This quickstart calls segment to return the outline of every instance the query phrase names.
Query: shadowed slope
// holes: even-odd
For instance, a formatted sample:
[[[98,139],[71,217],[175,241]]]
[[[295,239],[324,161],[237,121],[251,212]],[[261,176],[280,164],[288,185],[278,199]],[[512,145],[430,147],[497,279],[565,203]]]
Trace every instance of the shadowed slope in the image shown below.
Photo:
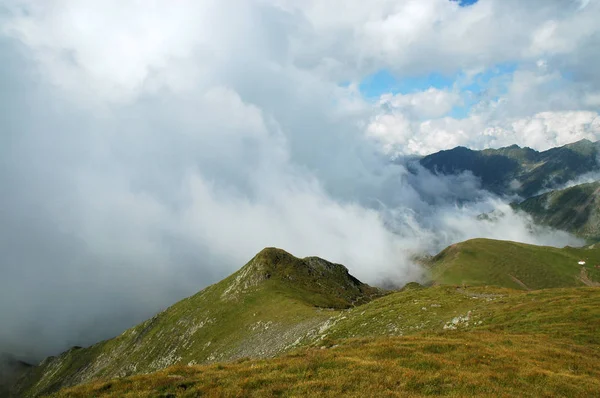
[[[599,170],[597,159],[599,154],[598,148],[599,144],[585,139],[571,144],[541,152],[536,151],[530,148],[522,148],[516,145],[498,149],[487,149],[479,151],[461,147],[439,152],[426,156],[420,160],[421,165],[433,172],[443,174],[454,174],[469,171],[481,179],[482,187],[497,194],[518,194],[523,197],[529,197],[546,188],[550,188],[564,184],[585,173]]]
[[[5,353],[0,353],[0,397],[8,397],[13,396],[12,391],[14,385],[17,380],[33,366],[17,359],[13,356]]]
[[[583,184],[560,190],[552,191],[528,199],[518,204],[513,205],[514,208],[524,211],[531,215],[536,223],[567,231],[593,241],[600,241],[600,182]]]

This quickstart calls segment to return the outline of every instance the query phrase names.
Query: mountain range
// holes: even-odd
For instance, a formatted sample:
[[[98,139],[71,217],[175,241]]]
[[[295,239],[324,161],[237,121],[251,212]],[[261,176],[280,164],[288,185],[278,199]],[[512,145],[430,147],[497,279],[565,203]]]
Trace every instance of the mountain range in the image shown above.
[[[527,147],[523,148],[516,145],[498,149],[473,150],[463,147],[438,152],[421,158],[419,162],[422,166],[435,173],[446,174],[454,174],[468,171],[480,179],[483,188],[499,195],[512,195],[516,194],[524,198],[532,197],[544,189],[553,189],[569,182],[586,173],[598,171],[598,160],[600,143],[583,139],[574,143],[540,152]]]
[[[599,182],[564,187],[578,178],[597,171],[598,144],[586,140],[541,152],[515,146],[477,151],[461,147],[420,158],[421,165],[435,173],[450,174],[468,172],[481,179],[482,187],[497,195],[521,198],[513,203],[513,209],[527,213],[535,223],[568,231],[588,240],[587,246],[557,248],[488,239],[474,239],[452,245],[423,261],[425,280],[408,284],[398,291],[369,286],[351,275],[345,266],[316,257],[298,258],[279,248],[265,248],[231,276],[181,301],[118,336],[87,347],[74,347],[33,367],[8,356],[3,363],[0,395],[29,397],[50,395],[62,397],[119,396],[390,396],[400,394],[411,396],[445,395],[460,396],[593,396],[600,392],[600,334],[600,259],[598,205]]]
[[[600,186],[598,182],[587,182],[600,177],[600,142],[593,142],[584,139],[574,143],[540,152],[527,148],[522,148],[515,145],[498,149],[488,149],[477,151],[459,147],[420,158],[419,163],[433,173],[446,175],[469,172],[480,180],[482,188],[497,195],[513,198],[512,208],[530,215],[536,224],[543,225],[569,232],[592,243],[600,240]]]

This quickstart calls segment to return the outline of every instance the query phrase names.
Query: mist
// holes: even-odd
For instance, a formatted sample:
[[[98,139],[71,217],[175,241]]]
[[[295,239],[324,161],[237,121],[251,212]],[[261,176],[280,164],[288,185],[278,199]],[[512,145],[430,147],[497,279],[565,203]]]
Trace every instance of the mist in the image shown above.
[[[228,14],[227,7],[210,2],[163,9],[156,3],[143,10],[129,2],[124,15],[133,16],[135,24],[111,13],[118,8],[94,9],[94,2],[73,3],[64,8],[14,1],[2,11],[0,79],[1,88],[0,195],[0,350],[32,362],[75,345],[88,345],[116,335],[177,301],[236,271],[265,246],[280,247],[299,257],[316,255],[346,265],[354,276],[373,285],[390,280],[399,285],[422,278],[422,270],[411,259],[416,255],[433,254],[450,244],[477,236],[556,246],[583,244],[580,240],[562,232],[532,226],[531,220],[512,211],[505,200],[482,190],[478,179],[467,173],[454,176],[434,176],[409,157],[392,159],[389,149],[365,132],[378,109],[357,92],[355,85],[342,85],[327,72],[312,66],[310,53],[289,62],[296,47],[294,32],[308,29],[306,20],[298,20],[284,7],[236,3],[236,16]],[[494,210],[505,214],[494,221],[476,217]],[[103,34],[89,27],[120,20]],[[365,72],[357,70],[338,72],[345,76]],[[199,25],[192,15],[208,23]]]

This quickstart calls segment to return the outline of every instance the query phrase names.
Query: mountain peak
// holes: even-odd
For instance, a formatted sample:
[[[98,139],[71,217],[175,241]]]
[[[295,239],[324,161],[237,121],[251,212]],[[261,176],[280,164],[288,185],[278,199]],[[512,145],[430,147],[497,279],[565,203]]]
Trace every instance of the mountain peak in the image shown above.
[[[580,144],[578,143],[585,144],[594,144],[594,142],[588,139],[585,138],[567,145]]]
[[[593,142],[587,139],[582,139],[580,140],[566,145],[563,147],[573,151],[579,153],[583,155],[592,155],[597,153],[597,142]]]
[[[259,289],[275,290],[288,296],[295,297],[313,306],[322,307],[347,308],[358,302],[368,301],[373,296],[379,294],[379,290],[363,283],[349,273],[348,269],[344,266],[316,257],[299,258],[281,249],[269,247],[262,250],[237,272],[231,276],[230,284],[223,291],[221,298],[227,300],[235,300],[240,298],[246,293]]]
[[[349,275],[347,268],[340,264],[333,263],[315,256],[303,258],[298,258],[287,252],[279,248],[267,247],[257,254],[253,260],[255,265],[259,265],[264,269],[271,271],[275,274],[282,277],[293,278],[293,274],[298,273],[318,274],[324,277],[332,273],[344,273]],[[352,277],[350,277],[355,281],[359,281]]]
[[[598,157],[600,153],[600,143],[584,139],[573,143],[539,152],[528,147],[522,148],[515,145],[496,149],[486,149],[479,151],[469,151],[459,147],[450,150],[438,152],[421,158],[419,162],[422,166],[436,174],[450,175],[469,171],[476,177],[480,179],[482,188],[490,191],[499,195],[511,195],[516,194],[526,198],[534,195],[541,190],[560,186],[586,173],[598,171]]]

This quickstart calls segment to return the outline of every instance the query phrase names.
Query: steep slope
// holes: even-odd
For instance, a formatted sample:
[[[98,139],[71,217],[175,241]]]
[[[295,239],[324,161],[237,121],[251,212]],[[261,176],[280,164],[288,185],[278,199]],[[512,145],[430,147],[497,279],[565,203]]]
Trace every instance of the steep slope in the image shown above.
[[[274,359],[254,361],[244,359],[234,362],[208,366],[175,367],[158,373],[117,380],[101,381],[60,392],[57,397],[120,396],[257,396],[366,396],[410,396],[448,395],[453,396],[570,396],[595,396],[600,389],[600,371],[597,366],[600,354],[600,289],[590,288],[553,289],[525,292],[502,288],[479,287],[467,289],[437,285],[431,288],[414,288],[384,296],[362,306],[343,310],[332,318],[332,325],[321,333],[315,348],[299,348],[295,352]]]
[[[541,152],[536,151],[530,148],[521,148],[516,145],[498,149],[489,149],[478,151],[460,147],[436,153],[426,156],[419,161],[421,165],[433,172],[444,174],[452,174],[469,171],[481,179],[483,188],[498,194],[518,194],[523,197],[527,198],[546,188],[550,188],[561,185],[585,173],[598,170],[599,143],[594,143],[588,140],[582,140],[571,144]]]
[[[600,249],[595,247],[579,248],[566,247],[562,249],[524,244],[515,242],[486,239],[474,239],[450,246],[430,260],[431,279],[437,284],[472,285],[491,285],[508,287],[518,289],[537,289],[573,286],[596,285],[600,280]],[[585,265],[580,265],[579,261],[584,261]]]
[[[595,183],[583,184],[560,190],[553,191],[532,197],[518,204],[512,206],[517,209],[524,211],[531,215],[536,223],[567,231],[587,239],[595,241],[600,240],[600,181]]]
[[[391,344],[406,344],[410,357],[396,356],[386,376],[412,379],[413,387],[405,383],[399,385],[408,391],[426,394],[428,383],[441,383],[441,389],[448,393],[487,392],[491,395],[524,387],[546,394],[558,385],[567,383],[566,392],[588,392],[587,387],[574,388],[565,369],[574,366],[566,353],[585,351],[579,381],[595,388],[591,364],[599,358],[600,334],[600,288],[549,289],[526,292],[524,288],[594,285],[600,278],[600,249],[557,249],[482,239],[477,239],[452,246],[433,259],[430,265],[436,282],[463,286],[436,286],[428,288],[412,283],[399,292],[385,294],[351,277],[344,267],[314,257],[299,259],[279,249],[265,249],[238,272],[113,339],[85,348],[74,348],[56,358],[49,358],[20,381],[21,396],[33,396],[52,392],[64,387],[93,382],[58,395],[63,396],[122,396],[129,392],[134,396],[157,396],[165,394],[253,395],[274,394],[287,384],[298,394],[311,393],[357,395],[362,382],[350,382],[374,370],[370,365]],[[472,339],[480,339],[479,346],[489,345],[488,362],[480,359],[472,363],[488,363],[491,374],[507,367],[526,378],[517,383],[471,382],[455,387],[448,387],[449,379],[466,378],[472,368],[464,363],[470,359],[446,354],[444,347],[460,345]],[[333,348],[331,356],[312,364],[314,351],[305,347]],[[270,358],[290,350],[301,350],[292,356],[270,362],[248,362],[248,358]],[[175,364],[177,370],[105,382],[110,379],[160,370]],[[550,349],[530,360],[515,359],[520,355],[529,355],[541,347]],[[539,364],[560,355],[561,365],[546,367]],[[527,379],[528,373],[553,375],[543,383],[535,377]],[[420,371],[435,370],[438,378],[434,380]],[[195,367],[210,362],[227,362],[214,367]],[[416,336],[411,340],[393,340],[393,336]],[[255,367],[268,370],[271,376],[255,371]],[[583,268],[577,262],[581,260],[588,262]],[[430,368],[422,363],[437,362]],[[336,377],[328,372],[335,368]]]
[[[282,250],[270,248],[262,251],[241,269],[229,277],[176,304],[152,318],[114,338],[86,348],[75,347],[57,357],[48,358],[21,380],[20,390],[23,395],[34,395],[54,391],[62,387],[77,384],[99,378],[121,377],[134,374],[151,372],[176,364],[192,364],[228,360],[244,357],[270,357],[312,340],[322,326],[329,318],[332,310],[346,308],[359,303],[365,303],[381,292],[362,283],[350,275],[345,267],[314,257],[299,259]]]
[[[33,366],[17,359],[13,356],[5,353],[0,353],[0,397],[8,397],[12,395],[13,386],[18,379]]]

